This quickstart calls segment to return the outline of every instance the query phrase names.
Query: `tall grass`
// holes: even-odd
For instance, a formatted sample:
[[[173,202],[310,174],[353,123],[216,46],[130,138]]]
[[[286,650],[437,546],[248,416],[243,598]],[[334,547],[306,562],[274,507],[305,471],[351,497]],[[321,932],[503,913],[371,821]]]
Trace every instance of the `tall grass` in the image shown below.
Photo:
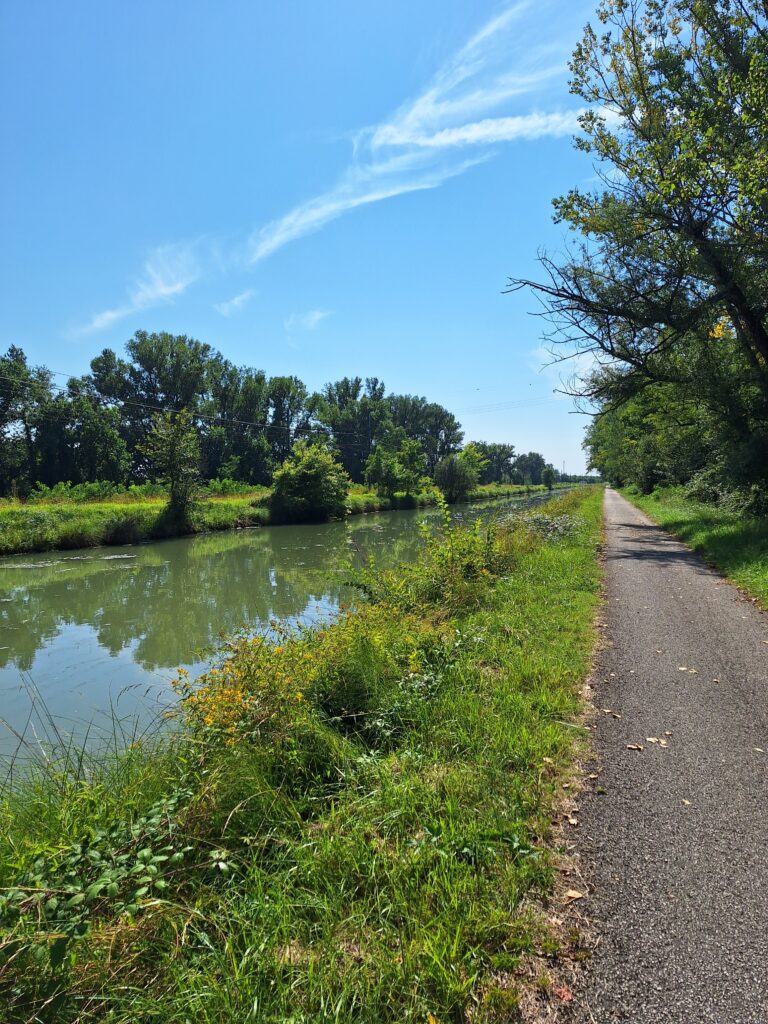
[[[232,639],[221,663],[193,686],[180,674],[181,727],[158,747],[136,747],[102,764],[39,765],[4,795],[0,810],[3,901],[0,916],[7,933],[0,952],[0,992],[9,1020],[134,1022],[350,1021],[507,1021],[514,1018],[520,982],[515,972],[523,954],[554,942],[525,901],[550,885],[549,824],[557,788],[574,755],[579,684],[588,668],[599,587],[600,492],[581,489],[535,513],[468,526],[446,525],[437,538],[425,535],[423,555],[415,564],[385,573],[368,566],[359,581],[371,599],[332,625],[270,640],[243,634]]]

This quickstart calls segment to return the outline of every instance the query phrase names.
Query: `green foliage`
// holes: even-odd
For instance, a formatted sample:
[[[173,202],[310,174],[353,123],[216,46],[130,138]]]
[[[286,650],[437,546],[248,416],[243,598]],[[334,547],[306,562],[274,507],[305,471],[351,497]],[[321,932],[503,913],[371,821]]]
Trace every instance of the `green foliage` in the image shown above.
[[[451,504],[467,500],[471,491],[476,487],[478,480],[478,475],[471,460],[465,460],[456,455],[449,455],[436,466],[434,475],[435,483],[441,490],[447,502]]]
[[[541,481],[548,491],[552,491],[555,480],[555,475],[552,467],[546,466],[542,472],[542,477]]]
[[[489,461],[483,454],[480,448],[475,444],[471,442],[464,446],[458,454],[458,458],[467,468],[474,479],[474,486],[480,481],[488,466]]]
[[[422,485],[426,466],[426,458],[418,442],[405,438],[396,452],[387,451],[381,445],[377,446],[367,460],[365,467],[365,482],[374,487],[380,496],[391,498],[398,491],[402,491],[407,495],[412,495],[418,492]]]
[[[345,513],[349,480],[344,470],[335,460],[328,448],[302,440],[295,444],[290,456],[275,473],[270,504],[272,516],[276,522],[313,522],[342,517]]]
[[[156,474],[168,489],[168,508],[171,519],[180,524],[189,525],[192,509],[200,479],[200,446],[198,436],[189,410],[160,414],[155,418],[153,426],[141,450],[151,463]]]
[[[597,10],[605,31],[588,28],[572,59],[572,91],[591,108],[581,118],[582,135],[576,144],[600,166],[602,187],[590,193],[575,189],[555,201],[556,216],[582,237],[565,261],[543,260],[549,281],[533,285],[543,296],[556,330],[574,350],[597,355],[597,367],[580,382],[581,393],[605,411],[611,425],[595,427],[588,442],[596,464],[610,466],[607,472],[647,490],[660,482],[686,480],[705,464],[717,466],[722,484],[737,489],[768,486],[768,323],[765,301],[768,273],[766,247],[768,142],[764,100],[768,86],[768,15],[759,0],[715,0],[627,3],[604,0]],[[634,436],[637,414],[655,421],[665,436],[657,450]],[[671,439],[677,432],[685,448],[676,459]],[[635,404],[627,418],[620,411],[627,402]],[[702,443],[694,436],[698,425],[704,429]],[[623,458],[622,442],[635,449]]]
[[[9,894],[1,951],[4,1006],[18,1019],[53,1019],[59,1024],[246,1020],[256,1007],[263,1020],[318,1019],[392,1024],[508,1014],[518,991],[517,967],[525,955],[554,940],[525,906],[552,883],[548,830],[561,783],[574,757],[580,685],[588,669],[599,585],[600,491],[581,491],[554,502],[545,518],[569,526],[558,532],[528,517],[471,528],[450,527],[427,539],[421,564],[370,582],[374,599],[327,627],[269,639],[244,635],[233,638],[216,669],[194,685],[178,681],[186,716],[167,744],[137,761],[138,750],[125,751],[108,773],[90,764],[71,781],[45,768],[0,797],[0,882]],[[45,907],[60,889],[68,906]],[[451,595],[454,616],[446,620],[445,591]],[[30,883],[26,898],[17,897],[23,879]]]
[[[480,476],[480,484],[497,483],[509,483],[513,482],[515,450],[513,445],[500,443],[474,442],[474,447],[485,461],[485,465]]]
[[[365,466],[365,482],[374,489],[379,496],[392,498],[400,486],[400,477],[398,464],[395,456],[391,453],[384,450],[381,446],[377,446],[367,460]]]

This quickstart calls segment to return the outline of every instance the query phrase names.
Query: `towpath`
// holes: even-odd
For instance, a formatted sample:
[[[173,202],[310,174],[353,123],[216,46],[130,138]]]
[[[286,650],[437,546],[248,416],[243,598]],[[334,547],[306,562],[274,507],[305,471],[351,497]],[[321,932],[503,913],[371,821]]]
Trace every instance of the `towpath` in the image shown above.
[[[598,942],[571,1008],[580,1022],[649,1024],[768,1024],[768,616],[615,492],[606,491],[606,643],[599,658],[595,680],[597,778],[581,797],[579,836],[589,896],[580,905],[591,918]]]

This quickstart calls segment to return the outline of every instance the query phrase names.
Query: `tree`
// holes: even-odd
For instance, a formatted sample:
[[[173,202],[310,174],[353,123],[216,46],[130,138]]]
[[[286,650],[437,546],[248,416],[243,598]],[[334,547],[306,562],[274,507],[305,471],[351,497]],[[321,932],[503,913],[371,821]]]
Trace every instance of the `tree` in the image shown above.
[[[173,520],[179,524],[188,526],[200,475],[200,443],[189,410],[182,410],[178,412],[158,414],[141,449],[149,460],[160,480],[167,485],[169,492],[168,512]]]
[[[400,487],[400,480],[399,467],[395,456],[391,453],[386,451],[379,444],[366,461],[364,474],[366,483],[374,488],[379,496],[391,498]]]
[[[342,517],[345,513],[349,482],[347,474],[328,449],[317,443],[313,444],[306,440],[300,440],[294,444],[291,454],[275,472],[271,500],[271,509],[276,522],[315,522]]]
[[[555,474],[553,468],[547,465],[542,472],[542,483],[551,493],[555,480]]]
[[[738,464],[745,479],[768,481],[768,125],[764,103],[768,90],[768,12],[761,0],[602,0],[597,15],[607,30],[600,35],[589,26],[572,59],[572,91],[592,107],[580,118],[583,134],[576,144],[598,161],[603,187],[591,193],[575,190],[555,201],[556,217],[582,236],[582,241],[563,262],[544,257],[546,282],[513,281],[513,287],[529,283],[544,299],[557,336],[573,352],[590,352],[598,367],[573,385],[577,393],[612,411],[647,389],[658,404],[673,387],[676,401],[691,400],[708,410],[717,425],[718,446],[712,455],[724,468]]]
[[[502,443],[474,442],[474,446],[486,461],[486,465],[480,477],[480,484],[511,482],[513,471],[513,462],[515,454],[514,445]]]
[[[542,480],[542,474],[546,465],[543,455],[537,452],[531,452],[517,456],[514,465],[514,470],[519,483],[529,483],[535,485],[541,484]]]
[[[420,488],[426,469],[426,459],[425,454],[420,444],[417,440],[405,438],[401,443],[396,455],[396,461],[399,480],[399,487],[408,495],[417,493]]]
[[[392,497],[398,491],[403,491],[407,496],[417,492],[423,479],[426,460],[418,442],[405,438],[395,453],[385,450],[382,445],[377,445],[365,465],[365,479],[368,484],[375,487],[380,496]]]
[[[476,486],[488,465],[488,460],[482,453],[476,444],[470,441],[458,454],[458,458],[469,470],[474,481],[473,486]]]
[[[436,466],[434,476],[435,483],[443,493],[446,501],[451,504],[466,500],[477,483],[477,477],[469,463],[458,456],[452,454],[441,460]]]

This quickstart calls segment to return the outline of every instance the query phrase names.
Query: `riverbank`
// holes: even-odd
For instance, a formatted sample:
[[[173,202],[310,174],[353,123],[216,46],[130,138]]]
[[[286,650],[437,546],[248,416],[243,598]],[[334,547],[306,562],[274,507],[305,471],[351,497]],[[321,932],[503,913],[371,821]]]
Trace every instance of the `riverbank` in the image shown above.
[[[202,497],[192,510],[190,530],[180,531],[178,524],[165,514],[166,499],[162,495],[137,499],[131,495],[115,497],[107,501],[37,501],[33,503],[8,502],[0,505],[0,555],[28,552],[84,548],[105,545],[118,545],[177,536],[182,532],[197,533],[273,525],[269,507],[270,491],[263,487],[244,494]],[[397,495],[392,498],[383,498],[360,487],[352,487],[348,497],[348,515],[354,515],[382,511],[426,507],[437,504],[439,491],[430,490],[414,495]],[[546,488],[491,484],[479,487],[470,495],[470,500],[477,501],[543,492]]]
[[[758,599],[764,607],[768,607],[768,519],[752,517],[717,506],[696,502],[685,498],[681,488],[660,488],[647,495],[642,495],[634,488],[625,488],[620,492],[658,524],[671,532],[737,584]]]
[[[192,690],[179,678],[185,716],[175,736],[95,761],[76,756],[6,791],[0,811],[0,914],[9,934],[0,971],[0,999],[20,1021],[41,1011],[60,1022],[159,1020],[164,1022],[321,1020],[379,1022],[511,1019],[518,996],[517,964],[530,949],[551,949],[556,941],[524,903],[549,887],[553,870],[547,844],[557,788],[573,764],[580,684],[589,667],[599,591],[600,489],[578,489],[531,513],[500,524],[446,527],[415,564],[359,579],[372,601],[327,628],[289,636],[276,645],[247,635],[232,640],[220,665]]]

